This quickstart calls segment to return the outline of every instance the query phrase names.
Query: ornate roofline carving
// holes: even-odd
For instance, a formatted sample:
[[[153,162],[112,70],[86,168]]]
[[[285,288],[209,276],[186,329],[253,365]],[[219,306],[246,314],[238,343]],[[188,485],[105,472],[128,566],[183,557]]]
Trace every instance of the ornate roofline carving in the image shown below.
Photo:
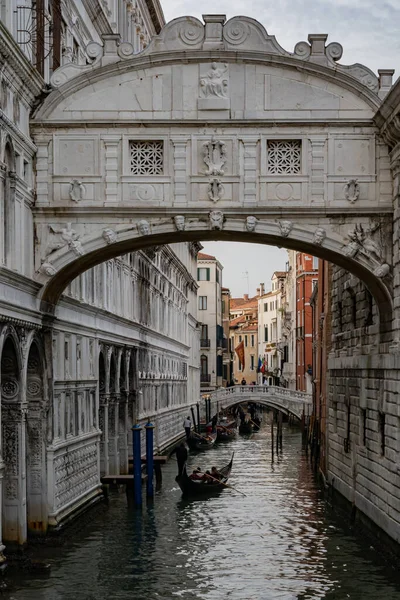
[[[307,41],[297,43],[293,52],[286,51],[277,42],[274,36],[269,35],[261,23],[247,17],[235,17],[225,22],[225,15],[203,15],[204,23],[193,17],[181,17],[170,22],[152,40],[146,49],[135,56],[133,46],[128,43],[120,43],[119,35],[103,35],[103,45],[93,42],[88,43],[86,51],[93,60],[91,65],[81,66],[69,63],[56,70],[52,77],[51,82],[54,88],[59,88],[74,79],[73,85],[63,88],[64,94],[72,93],[84,85],[88,85],[88,79],[78,77],[96,71],[96,79],[103,76],[109,76],[113,71],[121,73],[124,66],[111,66],[126,61],[127,68],[145,68],[160,61],[165,63],[178,61],[182,52],[188,62],[210,61],[208,51],[219,52],[213,56],[213,60],[232,62],[240,61],[241,55],[256,62],[273,63],[296,68],[300,60],[303,67],[320,76],[332,76],[336,83],[355,88],[363,93],[373,107],[379,106],[379,91],[387,93],[391,84],[391,76],[388,70],[378,78],[369,68],[359,64],[343,65],[338,63],[343,51],[342,46],[336,42],[326,45],[327,34],[310,34]],[[101,67],[105,68],[103,72],[97,71]]]

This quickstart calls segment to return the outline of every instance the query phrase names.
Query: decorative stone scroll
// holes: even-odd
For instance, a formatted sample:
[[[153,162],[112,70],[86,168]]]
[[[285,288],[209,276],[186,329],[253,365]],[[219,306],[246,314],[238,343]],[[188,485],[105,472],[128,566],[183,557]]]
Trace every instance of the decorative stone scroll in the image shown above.
[[[42,264],[39,268],[39,272],[47,276],[51,276],[55,275],[57,271],[53,265],[45,260],[42,260]]]
[[[214,202],[216,202],[222,198],[224,194],[225,190],[219,178],[214,178],[209,181],[207,192],[209,199],[213,201]]]
[[[223,168],[226,162],[226,145],[223,141],[217,140],[214,136],[210,141],[203,143],[202,148],[203,160],[207,167],[204,175],[213,176],[223,176],[224,172]]]
[[[69,187],[69,195],[71,199],[72,200],[76,202],[80,201],[84,198],[86,191],[85,187],[82,183],[82,182],[76,179],[73,179]]]
[[[360,187],[357,179],[350,179],[345,186],[344,193],[345,191],[345,196],[346,200],[353,204],[355,202],[358,200],[360,193]]]

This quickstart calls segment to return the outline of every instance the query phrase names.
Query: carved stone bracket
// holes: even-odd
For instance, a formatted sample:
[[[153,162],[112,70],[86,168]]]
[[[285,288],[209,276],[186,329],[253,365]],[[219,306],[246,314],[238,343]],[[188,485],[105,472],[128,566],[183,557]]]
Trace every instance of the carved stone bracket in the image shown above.
[[[220,211],[211,211],[209,214],[210,229],[215,230],[222,230],[223,227],[224,217],[223,213]]]
[[[357,179],[350,179],[346,185],[345,186],[345,196],[346,200],[353,204],[355,202],[358,200],[360,193],[360,187]]]
[[[208,189],[207,191],[209,199],[213,201],[214,202],[216,202],[222,198],[224,194],[225,190],[219,178],[214,178],[212,179],[211,179],[208,185]]]

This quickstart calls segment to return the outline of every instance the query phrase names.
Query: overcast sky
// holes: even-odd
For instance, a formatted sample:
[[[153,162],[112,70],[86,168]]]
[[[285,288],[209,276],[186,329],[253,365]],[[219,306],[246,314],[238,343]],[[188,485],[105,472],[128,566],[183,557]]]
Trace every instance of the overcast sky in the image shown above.
[[[221,0],[217,3],[213,0],[162,0],[166,21],[180,16],[189,15],[201,18],[202,14],[218,13],[226,14],[228,18],[243,14],[257,19],[263,24],[269,34],[275,36],[279,44],[285,49],[292,52],[296,43],[302,40],[306,40],[309,33],[329,33],[328,42],[339,42],[344,50],[340,63],[345,64],[361,63],[376,71],[381,68],[396,68],[395,79],[400,75],[400,0],[279,0],[272,2],[265,0]],[[204,252],[215,255],[224,266],[223,284],[231,289],[234,296],[240,296],[248,291],[253,295],[259,282],[265,282],[267,288],[273,271],[284,269],[287,258],[286,251],[271,247],[237,243],[209,242],[204,244]],[[244,274],[249,273],[248,280]]]

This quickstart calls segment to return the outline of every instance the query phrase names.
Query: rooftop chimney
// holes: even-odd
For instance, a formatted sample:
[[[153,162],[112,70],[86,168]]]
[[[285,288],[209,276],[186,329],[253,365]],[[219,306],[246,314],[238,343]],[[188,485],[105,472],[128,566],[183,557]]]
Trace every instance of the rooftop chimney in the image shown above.
[[[249,299],[249,295],[248,294],[244,294],[244,296],[243,296],[245,301],[247,302]]]
[[[265,291],[265,285],[264,283],[260,283],[260,294],[261,296],[264,295]]]

